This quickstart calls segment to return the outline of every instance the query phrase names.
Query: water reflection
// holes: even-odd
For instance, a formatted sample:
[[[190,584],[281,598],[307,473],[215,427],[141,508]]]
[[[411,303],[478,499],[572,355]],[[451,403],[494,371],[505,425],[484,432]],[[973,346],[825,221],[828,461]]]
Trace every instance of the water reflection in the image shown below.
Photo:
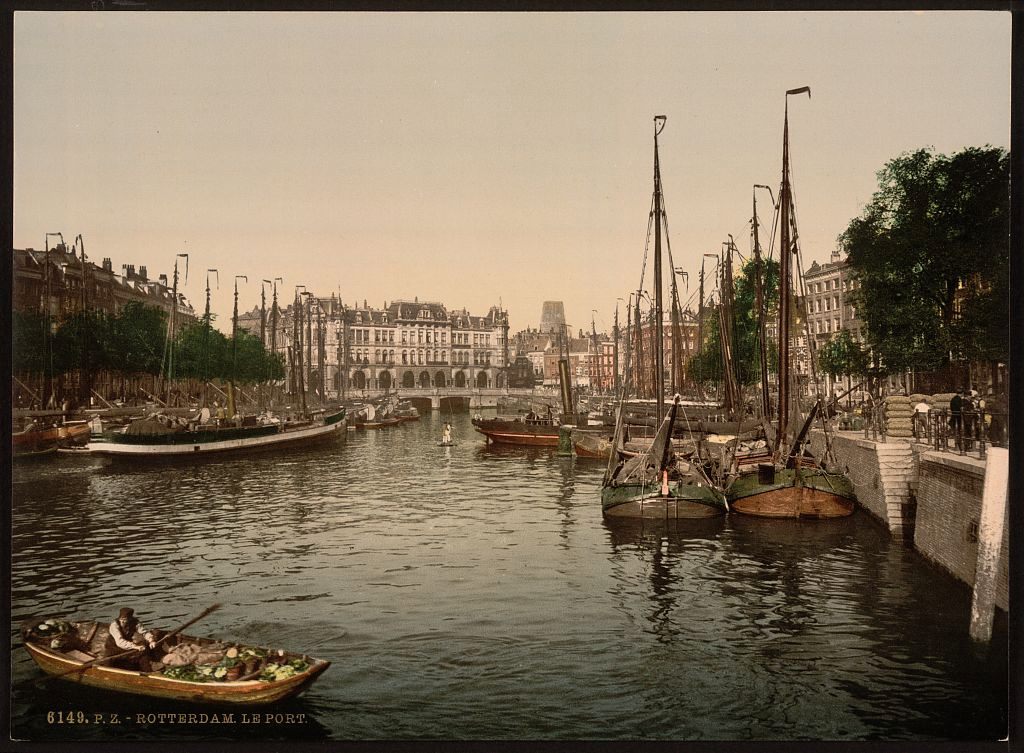
[[[996,737],[1005,726],[1007,673],[996,649],[981,658],[968,649],[969,590],[935,568],[865,515],[829,521],[776,521],[733,516],[694,520],[602,520],[599,501],[604,464],[559,457],[554,449],[485,445],[466,414],[432,415],[392,429],[351,433],[335,446],[246,458],[212,458],[200,463],[113,466],[82,457],[14,468],[11,646],[19,619],[34,614],[105,618],[130,603],[150,625],[174,626],[215,601],[225,605],[202,623],[199,634],[301,650],[333,661],[333,666],[296,702],[316,723],[269,734],[331,739],[831,739]],[[28,738],[53,739],[65,734],[39,720],[53,693],[33,686],[40,673],[22,648],[14,649],[14,728]],[[444,420],[453,421],[458,446],[437,447]],[[140,735],[171,740],[193,732],[161,726]],[[122,739],[139,731],[89,729],[94,739]],[[96,693],[89,710],[123,701]],[[62,686],[60,702],[79,702],[77,688]],[[250,730],[231,729],[226,736],[248,738]],[[994,640],[1005,642],[1005,623]]]

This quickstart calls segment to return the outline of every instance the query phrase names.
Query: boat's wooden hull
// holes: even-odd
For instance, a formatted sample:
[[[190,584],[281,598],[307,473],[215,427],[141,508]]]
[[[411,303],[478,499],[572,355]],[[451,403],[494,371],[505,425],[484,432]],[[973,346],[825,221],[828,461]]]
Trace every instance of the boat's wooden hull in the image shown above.
[[[146,674],[134,670],[95,665],[78,672],[72,671],[82,663],[30,642],[24,642],[25,647],[36,663],[46,674],[59,675],[70,672],[59,679],[107,690],[170,700],[210,704],[262,705],[276,702],[301,693],[324,671],[330,666],[330,662],[316,659],[307,671],[290,678],[269,682],[259,680],[198,683],[174,679],[158,674]]]
[[[12,433],[12,448],[14,458],[27,459],[47,456],[55,454],[60,436],[60,427],[48,427],[40,429]]]
[[[62,447],[81,446],[88,442],[91,432],[91,428],[88,422],[82,421],[78,422],[68,423],[58,427],[58,445]]]
[[[189,457],[245,451],[282,448],[331,440],[344,432],[346,424],[344,414],[340,413],[326,419],[324,423],[317,423],[309,426],[268,432],[256,432],[252,435],[220,440],[188,442],[186,435],[146,438],[151,441],[110,441],[90,444],[91,454],[114,458],[160,458]]]
[[[851,482],[843,475],[827,473],[820,468],[778,469],[771,483],[761,482],[756,470],[741,474],[727,490],[727,496],[732,510],[741,514],[763,517],[782,518],[802,518],[819,519],[844,517],[852,514],[856,507],[856,497]]]
[[[572,435],[574,452],[580,457],[607,460],[611,457],[614,442],[608,437],[598,433],[573,431]]]
[[[559,426],[554,424],[539,424],[497,419],[474,419],[473,424],[476,431],[482,434],[491,442],[510,445],[557,447],[559,442]]]
[[[729,510],[724,495],[708,486],[678,482],[669,487],[669,495],[662,495],[660,484],[626,484],[618,486],[607,486],[602,489],[602,512],[607,517],[653,518],[663,519],[708,518],[725,514]]]

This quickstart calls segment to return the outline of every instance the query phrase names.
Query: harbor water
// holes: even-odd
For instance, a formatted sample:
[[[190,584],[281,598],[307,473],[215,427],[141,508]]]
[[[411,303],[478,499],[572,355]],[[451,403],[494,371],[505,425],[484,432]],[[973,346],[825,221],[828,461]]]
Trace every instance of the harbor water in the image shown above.
[[[555,450],[487,447],[466,414],[433,414],[415,422],[377,431],[355,432],[327,447],[171,464],[110,464],[97,458],[63,457],[15,466],[13,475],[12,668],[12,736],[29,740],[271,739],[394,740],[833,740],[998,739],[1007,733],[1006,620],[999,619],[992,644],[978,647],[968,637],[971,592],[862,512],[841,520],[814,522],[727,517],[671,524],[603,521],[599,504],[603,463],[555,456]],[[198,707],[95,691],[64,681],[45,682],[16,633],[21,620],[36,615],[112,619],[120,606],[133,606],[145,626],[174,628],[215,602],[223,605],[188,632],[308,653],[333,664],[305,694],[274,709],[298,721],[253,725],[196,723],[162,722],[146,714],[209,711]],[[121,724],[58,724],[60,711],[121,715]],[[457,447],[437,447],[444,419],[454,423]]]

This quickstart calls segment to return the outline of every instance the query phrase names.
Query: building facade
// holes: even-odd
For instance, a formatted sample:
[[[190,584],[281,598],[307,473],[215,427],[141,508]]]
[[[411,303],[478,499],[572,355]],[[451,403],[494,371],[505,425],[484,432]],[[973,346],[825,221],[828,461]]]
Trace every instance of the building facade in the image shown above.
[[[274,330],[273,347],[286,363],[287,389],[293,391],[300,374],[308,390],[319,391],[321,383],[327,396],[347,395],[349,391],[505,387],[507,377],[505,370],[512,362],[508,345],[508,313],[495,305],[483,316],[472,315],[467,310],[449,310],[440,303],[398,300],[377,309],[364,300],[361,305],[347,305],[335,296],[302,295],[278,312],[276,328],[263,323],[267,347],[271,347],[271,332]],[[262,322],[272,320],[273,305],[269,304],[265,315],[259,307],[239,317],[239,326],[258,335]],[[302,334],[297,334],[296,321],[301,320]],[[297,343],[302,343],[302,354],[297,353]]]
[[[123,265],[120,273],[114,272],[111,258],[104,258],[100,267],[82,258],[64,244],[58,244],[56,248],[41,251],[30,248],[13,250],[12,267],[12,305],[14,311],[47,313],[57,320],[85,308],[116,314],[128,303],[136,302],[155,307],[169,313],[174,305],[173,282],[165,274],[154,280],[148,278],[146,266]],[[178,292],[176,306],[180,322],[195,318],[195,313],[185,296]]]
[[[805,295],[802,300],[807,322],[806,330],[802,329],[797,333],[801,341],[808,335],[810,342],[797,349],[797,363],[798,373],[807,378],[811,373],[811,358],[816,358],[816,353],[835,335],[844,330],[849,331],[855,341],[864,344],[863,323],[852,300],[852,293],[859,288],[859,283],[839,249],[832,252],[830,261],[824,264],[812,263],[803,276]],[[831,376],[823,375],[827,394],[835,388]]]

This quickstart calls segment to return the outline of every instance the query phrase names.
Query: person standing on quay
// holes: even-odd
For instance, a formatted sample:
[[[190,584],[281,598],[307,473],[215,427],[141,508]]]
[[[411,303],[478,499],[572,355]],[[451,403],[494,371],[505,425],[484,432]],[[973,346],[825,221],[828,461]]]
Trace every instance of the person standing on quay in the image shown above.
[[[962,417],[963,399],[962,394],[965,390],[959,389],[950,401],[950,427],[954,435],[957,449],[960,447],[962,431]]]

